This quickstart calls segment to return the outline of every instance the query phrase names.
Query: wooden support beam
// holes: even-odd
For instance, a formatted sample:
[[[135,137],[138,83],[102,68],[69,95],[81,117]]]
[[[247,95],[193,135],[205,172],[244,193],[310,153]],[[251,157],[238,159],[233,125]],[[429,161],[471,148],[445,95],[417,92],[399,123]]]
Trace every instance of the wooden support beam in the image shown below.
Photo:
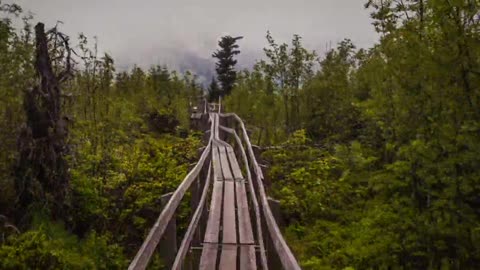
[[[272,212],[273,217],[274,217],[276,222],[279,227],[283,227],[284,225],[284,220],[282,219],[281,210],[280,201],[274,199],[270,197],[268,197],[268,201],[270,208]]]
[[[165,265],[170,268],[174,262],[177,251],[176,222],[176,218],[177,217],[173,216],[168,224],[161,240],[160,241],[159,250],[160,256]],[[162,208],[166,207],[174,192],[170,192],[172,193],[165,194],[161,196],[160,201]]]
[[[170,269],[177,270],[182,269],[182,264],[187,255],[187,253],[192,245],[197,246],[199,245],[199,242],[195,244],[194,237],[202,235],[198,232],[197,227],[199,226],[199,222],[201,222],[201,215],[206,214],[205,209],[206,209],[205,204],[207,199],[208,189],[209,189],[212,175],[211,174],[211,164],[210,164],[204,183],[202,194],[200,199],[198,203],[191,221],[183,240],[179,250],[172,268]],[[191,255],[189,259],[192,265],[199,265],[200,263],[199,259],[200,255],[197,251],[190,251]]]

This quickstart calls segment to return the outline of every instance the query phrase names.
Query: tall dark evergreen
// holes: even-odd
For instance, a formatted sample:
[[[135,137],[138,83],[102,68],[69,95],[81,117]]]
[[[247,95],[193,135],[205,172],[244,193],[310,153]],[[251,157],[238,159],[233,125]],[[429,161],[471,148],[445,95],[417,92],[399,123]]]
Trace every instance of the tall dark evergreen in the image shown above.
[[[235,82],[236,78],[236,71],[233,69],[237,62],[234,58],[234,56],[240,54],[239,46],[235,43],[244,37],[238,36],[240,37],[223,36],[218,44],[220,48],[211,56],[218,59],[216,65],[216,70],[221,87],[221,91],[220,96],[224,96],[230,94]]]
[[[214,76],[212,79],[208,89],[208,98],[210,102],[217,100],[221,93],[221,91],[217,81]]]

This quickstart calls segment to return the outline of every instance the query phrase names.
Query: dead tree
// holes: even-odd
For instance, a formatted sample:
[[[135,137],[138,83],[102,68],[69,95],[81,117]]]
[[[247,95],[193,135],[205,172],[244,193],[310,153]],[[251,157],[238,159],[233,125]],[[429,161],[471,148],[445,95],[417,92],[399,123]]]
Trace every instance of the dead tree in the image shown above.
[[[68,133],[67,120],[62,114],[60,83],[71,76],[71,52],[68,42],[68,37],[58,32],[55,28],[46,33],[43,23],[38,23],[35,27],[36,44],[35,59],[34,65],[37,73],[37,85],[25,91],[24,100],[24,107],[26,122],[23,126],[18,141],[18,148],[19,156],[16,171],[17,213],[17,219],[23,219],[30,205],[35,204],[48,209],[54,218],[60,218],[65,215],[67,194],[69,189],[69,174],[66,160],[67,148],[66,138]],[[59,56],[63,58],[64,67],[60,68],[56,66],[54,71],[50,54],[52,50],[52,39],[56,47],[59,40],[62,45],[62,50],[53,49],[62,54],[55,53],[55,61]]]

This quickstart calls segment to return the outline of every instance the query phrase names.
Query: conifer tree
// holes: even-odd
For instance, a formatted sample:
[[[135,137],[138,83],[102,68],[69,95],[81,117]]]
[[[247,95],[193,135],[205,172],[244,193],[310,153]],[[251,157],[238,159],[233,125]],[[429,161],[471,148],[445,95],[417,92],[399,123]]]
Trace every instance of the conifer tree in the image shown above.
[[[220,88],[216,79],[214,78],[216,77],[212,77],[212,79],[208,89],[208,97],[209,101],[212,101],[217,100],[220,94]]]
[[[220,96],[224,96],[230,94],[235,82],[236,78],[236,71],[233,69],[237,62],[234,58],[234,56],[240,54],[239,46],[235,43],[244,37],[238,36],[240,37],[223,36],[218,44],[220,48],[211,56],[218,59],[216,65],[216,70],[221,87],[221,92]]]

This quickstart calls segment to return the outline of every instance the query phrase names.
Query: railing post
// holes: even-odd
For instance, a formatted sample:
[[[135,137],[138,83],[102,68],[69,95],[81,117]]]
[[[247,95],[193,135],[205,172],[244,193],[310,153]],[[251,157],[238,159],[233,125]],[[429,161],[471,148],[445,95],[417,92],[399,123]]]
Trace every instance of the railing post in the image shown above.
[[[278,255],[275,251],[275,249],[272,240],[268,231],[265,233],[268,235],[267,240],[268,238],[268,243],[267,247],[268,251],[268,255],[267,259],[268,261],[269,269],[283,269],[283,267]],[[279,227],[282,227],[283,222],[281,216],[280,202],[277,200],[272,199],[274,198],[267,197],[268,203],[271,210],[273,216],[276,222]]]
[[[174,262],[177,251],[176,224],[176,219],[175,214],[168,224],[159,246],[159,250],[160,256],[163,262],[168,269],[172,266],[173,262]],[[173,192],[161,195],[160,201],[163,209],[166,206],[173,194]]]
[[[278,226],[281,228],[284,226],[284,222],[282,218],[281,212],[280,201],[274,199],[270,197],[268,197],[268,202],[274,218]]]
[[[200,180],[204,177],[203,168],[197,177],[196,181],[192,184],[191,191],[191,200],[190,204],[192,213],[194,213],[199,205],[201,195],[201,191],[203,190]],[[189,270],[193,269],[193,265],[199,265],[200,259],[200,254],[195,250],[190,249],[187,258],[186,264],[184,269]],[[191,247],[198,247],[201,242],[200,226],[198,226],[192,238]]]
[[[263,163],[261,157],[261,151],[260,147],[256,145],[252,145],[252,149],[254,153],[255,158],[257,161],[257,163]]]
[[[204,206],[202,212],[200,220],[198,227],[198,233],[200,237],[200,244],[202,241],[202,237],[205,233],[208,216],[207,210],[207,206]],[[208,176],[208,171],[203,170],[200,174],[200,189],[199,193],[201,198],[201,192],[207,183],[207,178],[211,176],[209,174]],[[209,164],[211,161],[211,157],[210,157],[206,159],[206,164]]]
[[[197,178],[193,184],[192,182],[191,191],[191,197],[190,206],[192,213],[197,209],[200,198],[200,192],[202,189],[200,186],[199,178],[200,180],[201,176],[202,178],[201,173]],[[200,242],[198,233],[197,235],[196,233],[192,241],[192,245],[196,245]]]

